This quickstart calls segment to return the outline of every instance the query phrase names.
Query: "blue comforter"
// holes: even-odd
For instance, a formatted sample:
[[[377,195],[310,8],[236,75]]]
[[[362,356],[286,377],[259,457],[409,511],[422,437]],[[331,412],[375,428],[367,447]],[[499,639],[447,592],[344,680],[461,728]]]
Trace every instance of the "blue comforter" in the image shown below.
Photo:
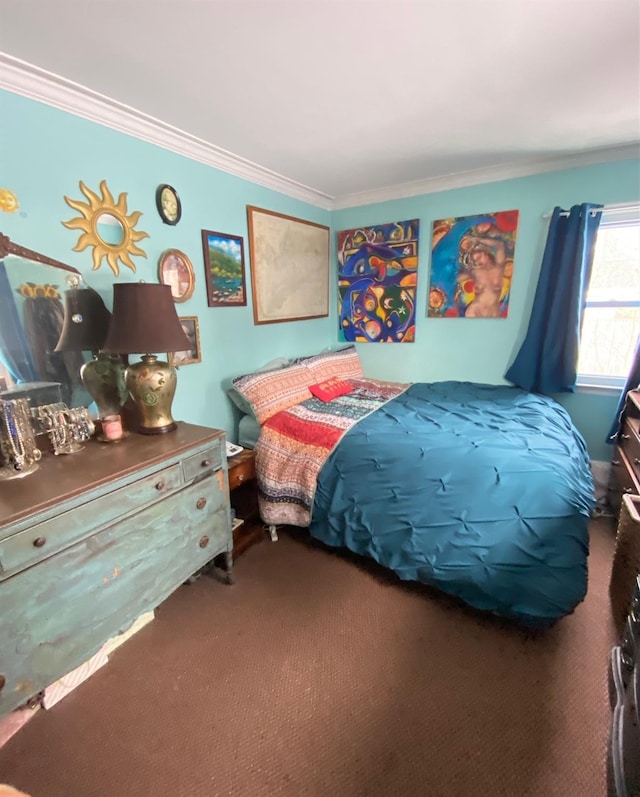
[[[571,612],[584,597],[587,585],[588,521],[593,503],[593,485],[585,443],[564,408],[553,400],[515,388],[455,382],[416,384],[350,429],[326,461],[319,476],[310,529],[312,535],[332,546],[344,546],[393,570],[401,579],[418,581],[440,588],[473,606],[535,626],[544,626]]]

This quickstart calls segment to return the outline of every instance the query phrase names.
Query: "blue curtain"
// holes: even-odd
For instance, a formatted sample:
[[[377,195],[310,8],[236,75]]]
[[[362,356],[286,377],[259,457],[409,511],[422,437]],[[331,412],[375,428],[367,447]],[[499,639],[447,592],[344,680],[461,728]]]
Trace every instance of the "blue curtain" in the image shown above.
[[[618,438],[621,428],[621,417],[625,405],[627,393],[631,390],[640,386],[640,336],[639,334],[636,344],[630,371],[620,397],[612,425],[607,438],[606,442],[610,444],[614,444],[618,442]]]
[[[601,213],[592,211],[603,205],[585,203],[571,207],[569,214],[558,206],[553,211],[529,324],[525,339],[513,363],[505,374],[505,378],[520,387],[533,392],[548,394],[575,391],[580,334],[586,295],[591,273],[596,235],[600,223]]]
[[[0,359],[13,378],[17,383],[36,381],[37,375],[31,350],[23,330],[8,278],[4,262],[0,260]]]

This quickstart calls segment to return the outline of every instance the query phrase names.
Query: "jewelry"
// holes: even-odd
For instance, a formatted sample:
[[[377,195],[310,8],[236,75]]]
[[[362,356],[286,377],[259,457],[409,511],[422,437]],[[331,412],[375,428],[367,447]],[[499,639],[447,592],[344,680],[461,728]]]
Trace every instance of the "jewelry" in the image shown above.
[[[26,456],[23,439],[18,428],[14,412],[15,401],[8,400],[0,402],[0,407],[2,410],[2,418],[6,433],[5,437],[5,441],[9,450],[9,454],[8,458],[15,470],[22,470],[26,462]]]

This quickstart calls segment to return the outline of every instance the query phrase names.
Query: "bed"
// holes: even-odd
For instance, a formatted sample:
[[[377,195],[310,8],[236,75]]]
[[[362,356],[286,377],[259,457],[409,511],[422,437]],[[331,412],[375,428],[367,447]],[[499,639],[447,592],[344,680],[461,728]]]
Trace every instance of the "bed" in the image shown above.
[[[271,374],[248,374],[233,381],[252,409],[262,430],[255,449],[261,514],[264,522],[308,527],[312,536],[329,545],[371,557],[404,580],[421,582],[453,595],[474,607],[535,627],[546,627],[573,611],[585,596],[587,585],[588,523],[593,504],[593,485],[585,443],[564,408],[552,399],[510,387],[461,382],[401,384],[365,378],[354,347],[301,359]],[[318,396],[318,385],[331,388]]]

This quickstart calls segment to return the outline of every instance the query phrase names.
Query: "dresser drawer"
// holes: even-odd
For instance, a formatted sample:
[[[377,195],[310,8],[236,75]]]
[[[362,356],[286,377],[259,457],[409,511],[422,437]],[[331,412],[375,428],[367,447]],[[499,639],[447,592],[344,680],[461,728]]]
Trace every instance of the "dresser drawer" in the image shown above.
[[[100,648],[104,641],[126,627],[139,615],[154,608],[193,573],[219,553],[230,550],[232,545],[226,497],[214,476],[210,476],[109,527],[4,582],[0,598],[0,675],[4,677],[4,688],[0,689],[0,714],[10,710],[84,661]]]
[[[0,542],[0,581],[33,564],[56,553],[89,535],[94,531],[120,518],[140,510],[180,488],[183,484],[180,463],[158,471],[138,481],[110,492],[85,504],[35,525]]]
[[[640,480],[640,441],[631,422],[627,419],[624,424],[620,438],[620,446],[623,450],[627,459],[636,478],[636,480]]]
[[[206,449],[195,455],[185,458],[183,465],[183,469],[185,482],[190,482],[195,478],[209,472],[215,471],[221,468],[222,464],[222,449],[220,441],[217,441]]]
[[[229,469],[229,489],[232,491],[244,483],[252,481],[256,479],[255,466],[255,460],[253,456],[252,457],[245,459],[237,465],[235,465]]]
[[[617,514],[619,512],[623,495],[628,493],[633,494],[640,494],[640,486],[630,462],[628,460],[623,447],[616,445],[614,448],[614,452],[611,463],[610,479],[608,489],[608,499],[610,504]]]

